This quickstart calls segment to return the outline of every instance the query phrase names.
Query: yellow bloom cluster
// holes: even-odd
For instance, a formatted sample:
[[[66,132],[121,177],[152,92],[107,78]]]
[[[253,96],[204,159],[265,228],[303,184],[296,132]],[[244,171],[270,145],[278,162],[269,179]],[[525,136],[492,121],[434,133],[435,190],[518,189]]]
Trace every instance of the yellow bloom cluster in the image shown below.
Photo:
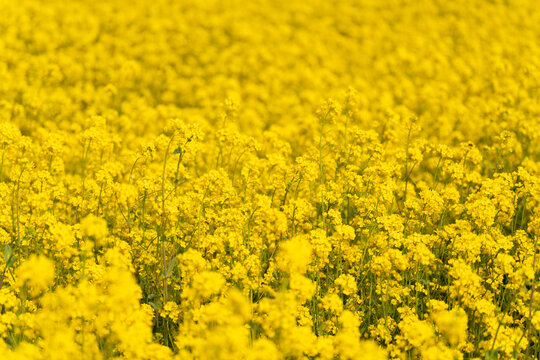
[[[540,8],[535,0],[248,0],[94,0],[0,0],[0,359],[245,359],[249,360],[330,359],[536,359],[540,357],[540,47]]]

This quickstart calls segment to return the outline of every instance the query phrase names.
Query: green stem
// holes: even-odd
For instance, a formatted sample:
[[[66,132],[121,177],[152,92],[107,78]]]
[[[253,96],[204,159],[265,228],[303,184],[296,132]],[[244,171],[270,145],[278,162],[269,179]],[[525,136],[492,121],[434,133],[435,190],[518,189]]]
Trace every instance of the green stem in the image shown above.
[[[3,180],[3,168],[4,164],[5,150],[6,147],[5,142],[2,146],[2,154],[0,166],[0,182],[4,181]]]

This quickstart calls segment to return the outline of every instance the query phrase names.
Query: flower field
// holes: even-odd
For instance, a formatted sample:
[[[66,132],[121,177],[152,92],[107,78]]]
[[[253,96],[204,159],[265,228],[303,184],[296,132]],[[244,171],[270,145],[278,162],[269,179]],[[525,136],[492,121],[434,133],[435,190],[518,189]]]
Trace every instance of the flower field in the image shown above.
[[[0,359],[63,359],[218,360],[539,359],[540,351],[540,7],[535,0],[222,0],[73,0],[0,0]]]

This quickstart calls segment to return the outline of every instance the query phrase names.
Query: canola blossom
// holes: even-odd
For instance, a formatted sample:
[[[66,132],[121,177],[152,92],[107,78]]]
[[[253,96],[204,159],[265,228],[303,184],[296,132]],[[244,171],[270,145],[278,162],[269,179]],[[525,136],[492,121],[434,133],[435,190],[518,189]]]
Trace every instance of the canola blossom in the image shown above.
[[[223,0],[72,0],[0,0],[0,359],[135,359],[146,360],[417,359],[436,360],[540,358],[540,37],[540,8],[535,0]]]

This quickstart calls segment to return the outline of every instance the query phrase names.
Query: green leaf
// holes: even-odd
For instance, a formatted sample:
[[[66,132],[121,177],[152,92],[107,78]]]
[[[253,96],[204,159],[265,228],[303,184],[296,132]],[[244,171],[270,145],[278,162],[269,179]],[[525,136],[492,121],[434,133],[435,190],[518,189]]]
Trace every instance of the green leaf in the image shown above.
[[[498,360],[499,356],[498,357],[499,349],[498,347],[497,349],[489,350],[486,352],[485,357],[486,360]]]
[[[175,267],[178,265],[179,261],[177,257],[175,256],[170,262],[168,266],[167,271],[165,277],[168,278],[172,275],[173,272]]]
[[[12,265],[12,262],[11,265],[9,264],[13,258],[13,251],[10,245],[4,245],[4,251],[3,249],[4,255],[4,261],[8,266],[8,267]]]
[[[175,154],[181,154],[182,152],[183,151],[179,148],[176,148],[173,152],[172,154],[174,155]]]

